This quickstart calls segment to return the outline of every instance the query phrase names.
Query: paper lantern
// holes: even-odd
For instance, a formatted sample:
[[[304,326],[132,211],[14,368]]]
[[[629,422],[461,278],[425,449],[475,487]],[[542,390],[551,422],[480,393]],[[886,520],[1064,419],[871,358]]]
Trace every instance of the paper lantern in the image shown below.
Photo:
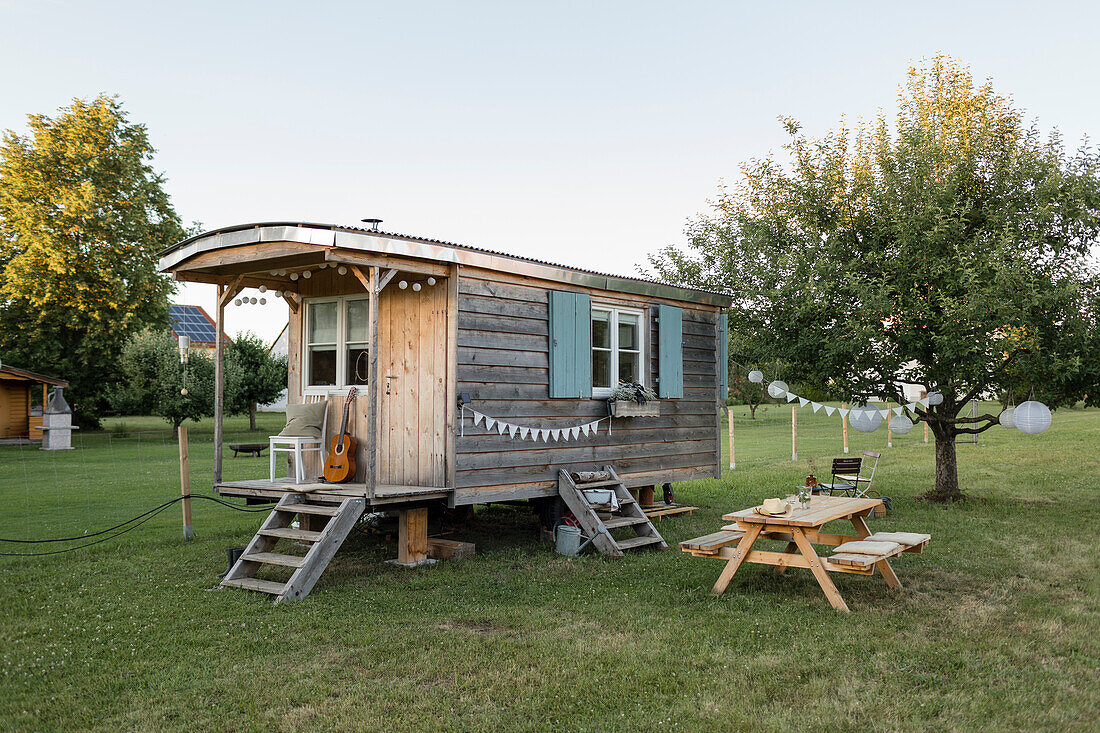
[[[758,384],[762,384],[764,376],[762,372],[758,370],[753,370],[748,373],[748,378],[750,382]]]
[[[770,383],[768,387],[768,394],[774,398],[779,398],[785,395],[788,391],[788,385],[784,382],[780,380],[775,380]]]
[[[434,277],[429,277],[427,280],[427,284],[430,286],[434,286],[435,285],[437,281]]]
[[[398,287],[403,290],[407,289],[408,285],[407,281],[403,280],[402,280],[398,282]]]
[[[853,409],[849,414],[849,422],[854,429],[860,432],[868,433],[873,432],[879,428],[883,421],[882,416],[877,409],[862,406]]]
[[[1015,408],[1012,416],[1017,429],[1026,434],[1033,435],[1042,433],[1050,427],[1052,418],[1049,408],[1043,403],[1036,401],[1025,401]]]
[[[282,292],[280,291],[273,291],[273,294],[275,298],[283,297],[282,296]]]
[[[904,415],[893,416],[889,422],[889,428],[894,434],[901,435],[909,434],[915,425],[910,418]]]
[[[267,291],[267,287],[264,285],[260,285],[258,289],[260,293],[264,293]]]
[[[249,300],[250,304],[255,305],[258,303],[258,299],[255,297],[251,297]]]
[[[311,271],[308,270],[304,270],[301,276],[305,279],[307,279],[311,278]]]
[[[344,276],[347,272],[347,268],[342,265],[337,268],[338,275],[339,274]]]
[[[413,286],[413,290],[419,292],[422,288],[421,284],[419,283],[414,283]]]
[[[944,398],[942,394],[938,392],[932,392],[927,394],[927,399],[930,406],[937,406],[942,404]]]
[[[1008,408],[1003,410],[998,419],[1000,425],[1011,430],[1016,427],[1014,416],[1015,408]]]
[[[260,298],[259,299],[259,304],[261,305],[265,305],[267,301],[266,302],[266,298],[262,297]]]
[[[235,306],[240,306],[242,302],[243,301],[239,298],[237,298],[233,301]]]
[[[298,273],[291,273],[289,278],[293,281],[298,281],[299,277]]]

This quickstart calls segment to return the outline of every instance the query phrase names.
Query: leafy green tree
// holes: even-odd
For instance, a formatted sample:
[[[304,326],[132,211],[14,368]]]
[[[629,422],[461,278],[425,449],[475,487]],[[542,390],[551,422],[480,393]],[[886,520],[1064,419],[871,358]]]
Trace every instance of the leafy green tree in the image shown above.
[[[936,479],[928,498],[951,501],[960,497],[954,436],[985,431],[997,424],[997,415],[961,416],[962,407],[975,398],[1008,390],[1031,394],[1057,407],[1081,398],[1097,399],[1097,265],[1088,252],[1100,229],[1100,159],[1087,147],[1068,154],[1056,133],[1047,138],[987,82],[977,86],[965,64],[941,56],[910,70],[893,121],[883,116],[852,129],[844,124],[816,140],[806,136],[795,121],[787,119],[789,164],[783,165],[770,156],[745,163],[739,184],[721,189],[712,211],[689,225],[690,251],[667,249],[651,257],[652,268],[667,280],[725,290],[736,297],[729,326],[769,345],[772,356],[790,365],[794,377],[828,386],[831,392],[847,399],[900,398],[900,382],[917,383],[944,396],[942,404],[913,417],[927,421],[936,440]]]
[[[274,401],[287,386],[288,371],[286,356],[276,357],[270,353],[267,345],[255,334],[243,332],[226,349],[226,399],[227,411],[231,414],[248,414],[250,419],[250,430],[256,430],[256,414],[257,404],[266,404]]]
[[[150,325],[166,325],[168,296],[174,291],[173,282],[156,271],[156,252],[187,235],[163,188],[164,179],[151,168],[152,149],[144,126],[129,121],[116,97],[102,96],[90,102],[76,99],[57,116],[29,115],[27,135],[5,131],[0,149],[0,352],[8,363],[67,378],[74,411],[87,425],[106,406],[107,386],[116,381],[119,354],[130,336]]]
[[[176,430],[186,420],[196,421],[213,415],[214,385],[214,368],[212,358],[199,354],[191,353],[186,364],[181,364],[176,340],[169,331],[147,330],[134,335],[123,348],[119,361],[120,383],[109,391],[112,407],[118,412],[126,414],[153,414],[164,418]]]

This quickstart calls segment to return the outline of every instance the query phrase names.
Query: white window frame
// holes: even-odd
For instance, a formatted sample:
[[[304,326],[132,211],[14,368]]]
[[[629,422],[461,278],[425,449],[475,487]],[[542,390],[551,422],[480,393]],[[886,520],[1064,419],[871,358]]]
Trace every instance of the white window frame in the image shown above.
[[[595,387],[596,376],[594,370],[592,374],[593,385],[592,398],[606,399],[610,397],[618,383],[619,350],[619,314],[626,314],[636,316],[638,320],[638,382],[647,386],[646,344],[648,339],[648,325],[645,310],[636,308],[599,303],[591,303],[589,325],[590,330],[593,315],[597,312],[609,313],[610,369],[610,376],[613,386],[607,387]],[[592,344],[589,351],[595,351],[598,347]],[[590,352],[589,359],[593,358]]]
[[[369,342],[347,341],[347,305],[349,301],[370,300],[367,293],[349,295],[312,298],[303,301],[301,349],[299,355],[303,394],[330,394],[347,391],[350,386],[345,380],[347,369],[347,352],[350,345],[365,345],[369,347]],[[309,337],[309,326],[310,310],[314,305],[333,302],[337,303],[336,344],[336,385],[321,385],[313,384],[309,357],[310,342]],[[358,385],[361,390],[365,385]]]

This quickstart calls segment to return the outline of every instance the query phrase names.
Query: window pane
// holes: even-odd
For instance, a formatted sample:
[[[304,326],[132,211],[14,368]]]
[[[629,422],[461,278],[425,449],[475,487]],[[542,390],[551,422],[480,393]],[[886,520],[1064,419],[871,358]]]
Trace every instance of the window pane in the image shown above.
[[[593,387],[611,387],[610,379],[611,375],[610,364],[610,360],[611,352],[594,350],[592,354]]]
[[[638,317],[635,315],[620,313],[618,317],[618,333],[619,339],[618,348],[625,349],[637,350]]]
[[[309,343],[335,343],[337,339],[337,303],[332,302],[310,304],[309,311]]]
[[[369,369],[369,358],[367,348],[363,347],[349,346],[347,350],[347,358],[346,367],[347,373],[345,381],[345,385],[363,385],[367,384]]]
[[[346,301],[346,342],[368,342],[369,318],[369,299],[359,299]]]
[[[626,352],[620,351],[618,355],[619,367],[619,373],[618,377],[619,381],[638,382],[638,354],[633,352]]]
[[[609,313],[597,311],[592,311],[592,346],[595,348],[610,348]]]
[[[337,353],[334,347],[310,347],[309,352],[309,384],[314,385],[336,385],[336,362]]]

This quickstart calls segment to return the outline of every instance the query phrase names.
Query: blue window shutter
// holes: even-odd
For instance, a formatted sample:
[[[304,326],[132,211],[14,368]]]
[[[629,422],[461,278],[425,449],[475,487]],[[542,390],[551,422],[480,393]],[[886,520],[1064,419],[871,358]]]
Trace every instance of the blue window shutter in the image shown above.
[[[728,324],[727,313],[723,310],[718,311],[718,336],[719,342],[718,347],[719,361],[718,365],[719,373],[719,388],[718,401],[724,403],[728,397],[729,389]]]
[[[557,291],[549,291],[549,366],[550,398],[591,398],[591,340],[590,297],[586,294]]]
[[[683,398],[683,353],[682,330],[682,309],[672,306],[660,305],[658,309],[658,397],[663,398]]]

